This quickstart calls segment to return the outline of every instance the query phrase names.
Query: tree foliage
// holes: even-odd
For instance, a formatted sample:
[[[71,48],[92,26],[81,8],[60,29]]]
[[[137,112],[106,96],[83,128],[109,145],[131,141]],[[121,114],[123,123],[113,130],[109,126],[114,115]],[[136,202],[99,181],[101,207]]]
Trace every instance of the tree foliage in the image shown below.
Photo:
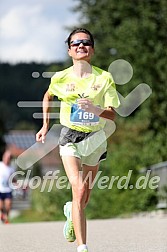
[[[81,26],[88,28],[93,34],[95,38],[95,55],[92,63],[107,70],[111,62],[117,59],[123,59],[128,61],[133,67],[133,76],[130,82],[123,86],[117,86],[118,91],[125,96],[131,92],[139,83],[147,83],[152,89],[152,95],[132,115],[127,118],[122,118],[117,115],[117,127],[116,131],[109,141],[108,153],[111,153],[111,156],[102,167],[109,176],[116,174],[125,175],[129,169],[133,169],[133,181],[135,182],[140,175],[139,170],[143,167],[166,160],[166,153],[167,145],[166,141],[167,135],[167,126],[166,119],[167,105],[166,101],[167,93],[167,83],[166,79],[167,67],[166,61],[167,51],[166,43],[167,39],[166,29],[167,25],[167,2],[164,0],[136,0],[138,1],[108,0],[101,1],[95,0],[78,0],[76,9],[80,14]],[[140,210],[145,210],[157,204],[157,196],[155,191],[147,188],[145,191],[139,190],[131,190],[120,191],[113,188],[112,192],[95,190],[96,197],[99,199],[99,194],[102,194],[104,210],[104,216],[114,215],[117,213]],[[94,207],[91,202],[89,207],[93,210],[89,212],[90,216],[94,216]],[[98,217],[101,213],[96,213]],[[108,213],[106,209],[110,209]]]
[[[107,69],[111,62],[117,59],[125,59],[132,65],[134,72],[132,80],[127,84],[121,87],[117,85],[117,89],[121,94],[126,95],[135,87],[140,83],[146,83],[152,87],[152,95],[142,108],[147,113],[141,112],[140,115],[143,120],[149,120],[146,131],[150,130],[149,134],[151,145],[153,144],[152,139],[155,139],[156,144],[159,146],[158,151],[162,159],[157,161],[166,160],[166,154],[164,150],[167,146],[166,142],[167,130],[167,123],[166,119],[167,105],[166,101],[167,93],[167,83],[166,79],[167,67],[166,61],[167,53],[167,49],[166,45],[167,37],[166,29],[167,25],[167,2],[164,0],[138,0],[134,1],[112,0],[113,1],[107,0],[102,1],[94,0],[77,0],[78,4],[74,9],[81,14],[81,25],[91,30],[95,38],[95,54],[93,63]]]
[[[2,120],[0,120],[0,162],[2,159],[2,157],[5,151],[6,145],[4,138],[4,133],[5,135],[6,131],[4,124]]]
[[[6,129],[28,129],[37,128],[41,127],[42,121],[33,118],[33,112],[42,112],[42,108],[23,108],[18,106],[18,102],[23,101],[42,101],[43,96],[48,87],[51,78],[43,78],[43,72],[52,71],[53,66],[55,72],[59,70],[63,67],[63,63],[59,62],[59,63],[46,64],[28,63],[30,64],[23,63],[12,65],[5,63],[0,63],[0,74],[1,78],[0,93],[0,102],[1,118],[5,125]],[[39,73],[39,77],[35,78],[33,76],[33,72]]]

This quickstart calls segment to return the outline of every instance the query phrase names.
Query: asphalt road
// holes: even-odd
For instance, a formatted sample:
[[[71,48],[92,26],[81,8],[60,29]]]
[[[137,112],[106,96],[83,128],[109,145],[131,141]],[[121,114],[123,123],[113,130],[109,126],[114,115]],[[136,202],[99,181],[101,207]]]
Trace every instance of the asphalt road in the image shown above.
[[[130,219],[120,219],[98,220],[94,220],[88,221],[88,240],[89,252],[167,252],[167,218],[132,218]],[[76,252],[76,242],[72,243],[68,243],[64,238],[62,232],[64,222],[45,222],[41,223],[13,224],[4,225],[0,225],[0,252]]]

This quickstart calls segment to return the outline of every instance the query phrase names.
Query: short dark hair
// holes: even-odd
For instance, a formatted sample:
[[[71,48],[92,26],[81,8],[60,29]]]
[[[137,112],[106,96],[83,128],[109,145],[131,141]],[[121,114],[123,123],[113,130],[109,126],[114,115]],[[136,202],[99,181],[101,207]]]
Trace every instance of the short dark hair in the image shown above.
[[[85,33],[89,35],[90,37],[90,39],[92,43],[92,48],[94,48],[94,39],[92,34],[91,33],[91,32],[84,28],[77,28],[73,30],[68,37],[65,42],[66,43],[68,43],[68,47],[70,48],[71,37],[75,34],[78,33]]]

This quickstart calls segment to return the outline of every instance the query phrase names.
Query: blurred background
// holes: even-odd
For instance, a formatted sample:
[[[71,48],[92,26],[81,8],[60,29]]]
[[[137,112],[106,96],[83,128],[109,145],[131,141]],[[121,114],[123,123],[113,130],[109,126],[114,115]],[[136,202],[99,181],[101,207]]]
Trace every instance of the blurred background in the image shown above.
[[[133,170],[130,182],[134,189],[118,189],[116,182],[111,189],[100,190],[96,184],[87,210],[87,218],[100,218],[123,217],[141,214],[146,215],[165,213],[167,206],[167,106],[166,98],[167,94],[167,4],[166,0],[131,0],[127,1],[121,0],[64,0],[60,1],[48,0],[30,0],[26,2],[19,0],[14,1],[8,0],[2,0],[0,4],[0,30],[0,110],[1,114],[0,121],[0,148],[2,148],[4,140],[9,147],[13,156],[13,165],[16,170],[20,170],[15,161],[17,157],[35,143],[35,135],[42,125],[42,119],[33,119],[33,113],[41,112],[41,108],[18,107],[18,101],[41,101],[50,81],[49,77],[43,77],[43,72],[55,72],[63,69],[73,64],[67,55],[67,47],[64,42],[71,31],[77,27],[85,27],[91,31],[95,39],[95,54],[91,63],[107,71],[112,61],[119,59],[123,59],[129,62],[133,68],[133,78],[125,85],[117,86],[118,91],[125,97],[140,83],[147,83],[152,89],[152,95],[129,116],[124,118],[117,114],[116,123],[117,127],[115,132],[108,141],[108,159],[99,166],[103,176],[126,176],[129,170]],[[40,192],[40,187],[31,191],[28,187],[14,191],[12,222],[60,220],[64,218],[62,210],[64,203],[70,199],[71,193],[69,189],[58,190],[55,186],[49,191]],[[57,147],[31,168],[31,177],[36,176],[43,178],[47,171],[54,171],[58,169],[63,176],[64,174]],[[153,190],[148,187],[139,189],[135,188],[135,184],[138,178],[145,175],[148,170],[152,170],[150,177],[156,175],[160,176],[159,188]],[[53,119],[50,124],[60,123],[58,119]]]

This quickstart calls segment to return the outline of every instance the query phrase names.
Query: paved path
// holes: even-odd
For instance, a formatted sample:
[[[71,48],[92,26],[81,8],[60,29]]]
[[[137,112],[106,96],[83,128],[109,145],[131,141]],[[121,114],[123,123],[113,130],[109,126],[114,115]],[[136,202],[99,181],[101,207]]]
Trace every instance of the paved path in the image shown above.
[[[88,221],[88,243],[90,252],[167,252],[167,218],[133,218],[131,219],[120,219],[98,220],[94,220]],[[76,243],[69,243],[65,241],[62,232],[64,222],[44,222],[42,223],[14,224],[4,225],[0,225],[0,252],[76,252]]]

